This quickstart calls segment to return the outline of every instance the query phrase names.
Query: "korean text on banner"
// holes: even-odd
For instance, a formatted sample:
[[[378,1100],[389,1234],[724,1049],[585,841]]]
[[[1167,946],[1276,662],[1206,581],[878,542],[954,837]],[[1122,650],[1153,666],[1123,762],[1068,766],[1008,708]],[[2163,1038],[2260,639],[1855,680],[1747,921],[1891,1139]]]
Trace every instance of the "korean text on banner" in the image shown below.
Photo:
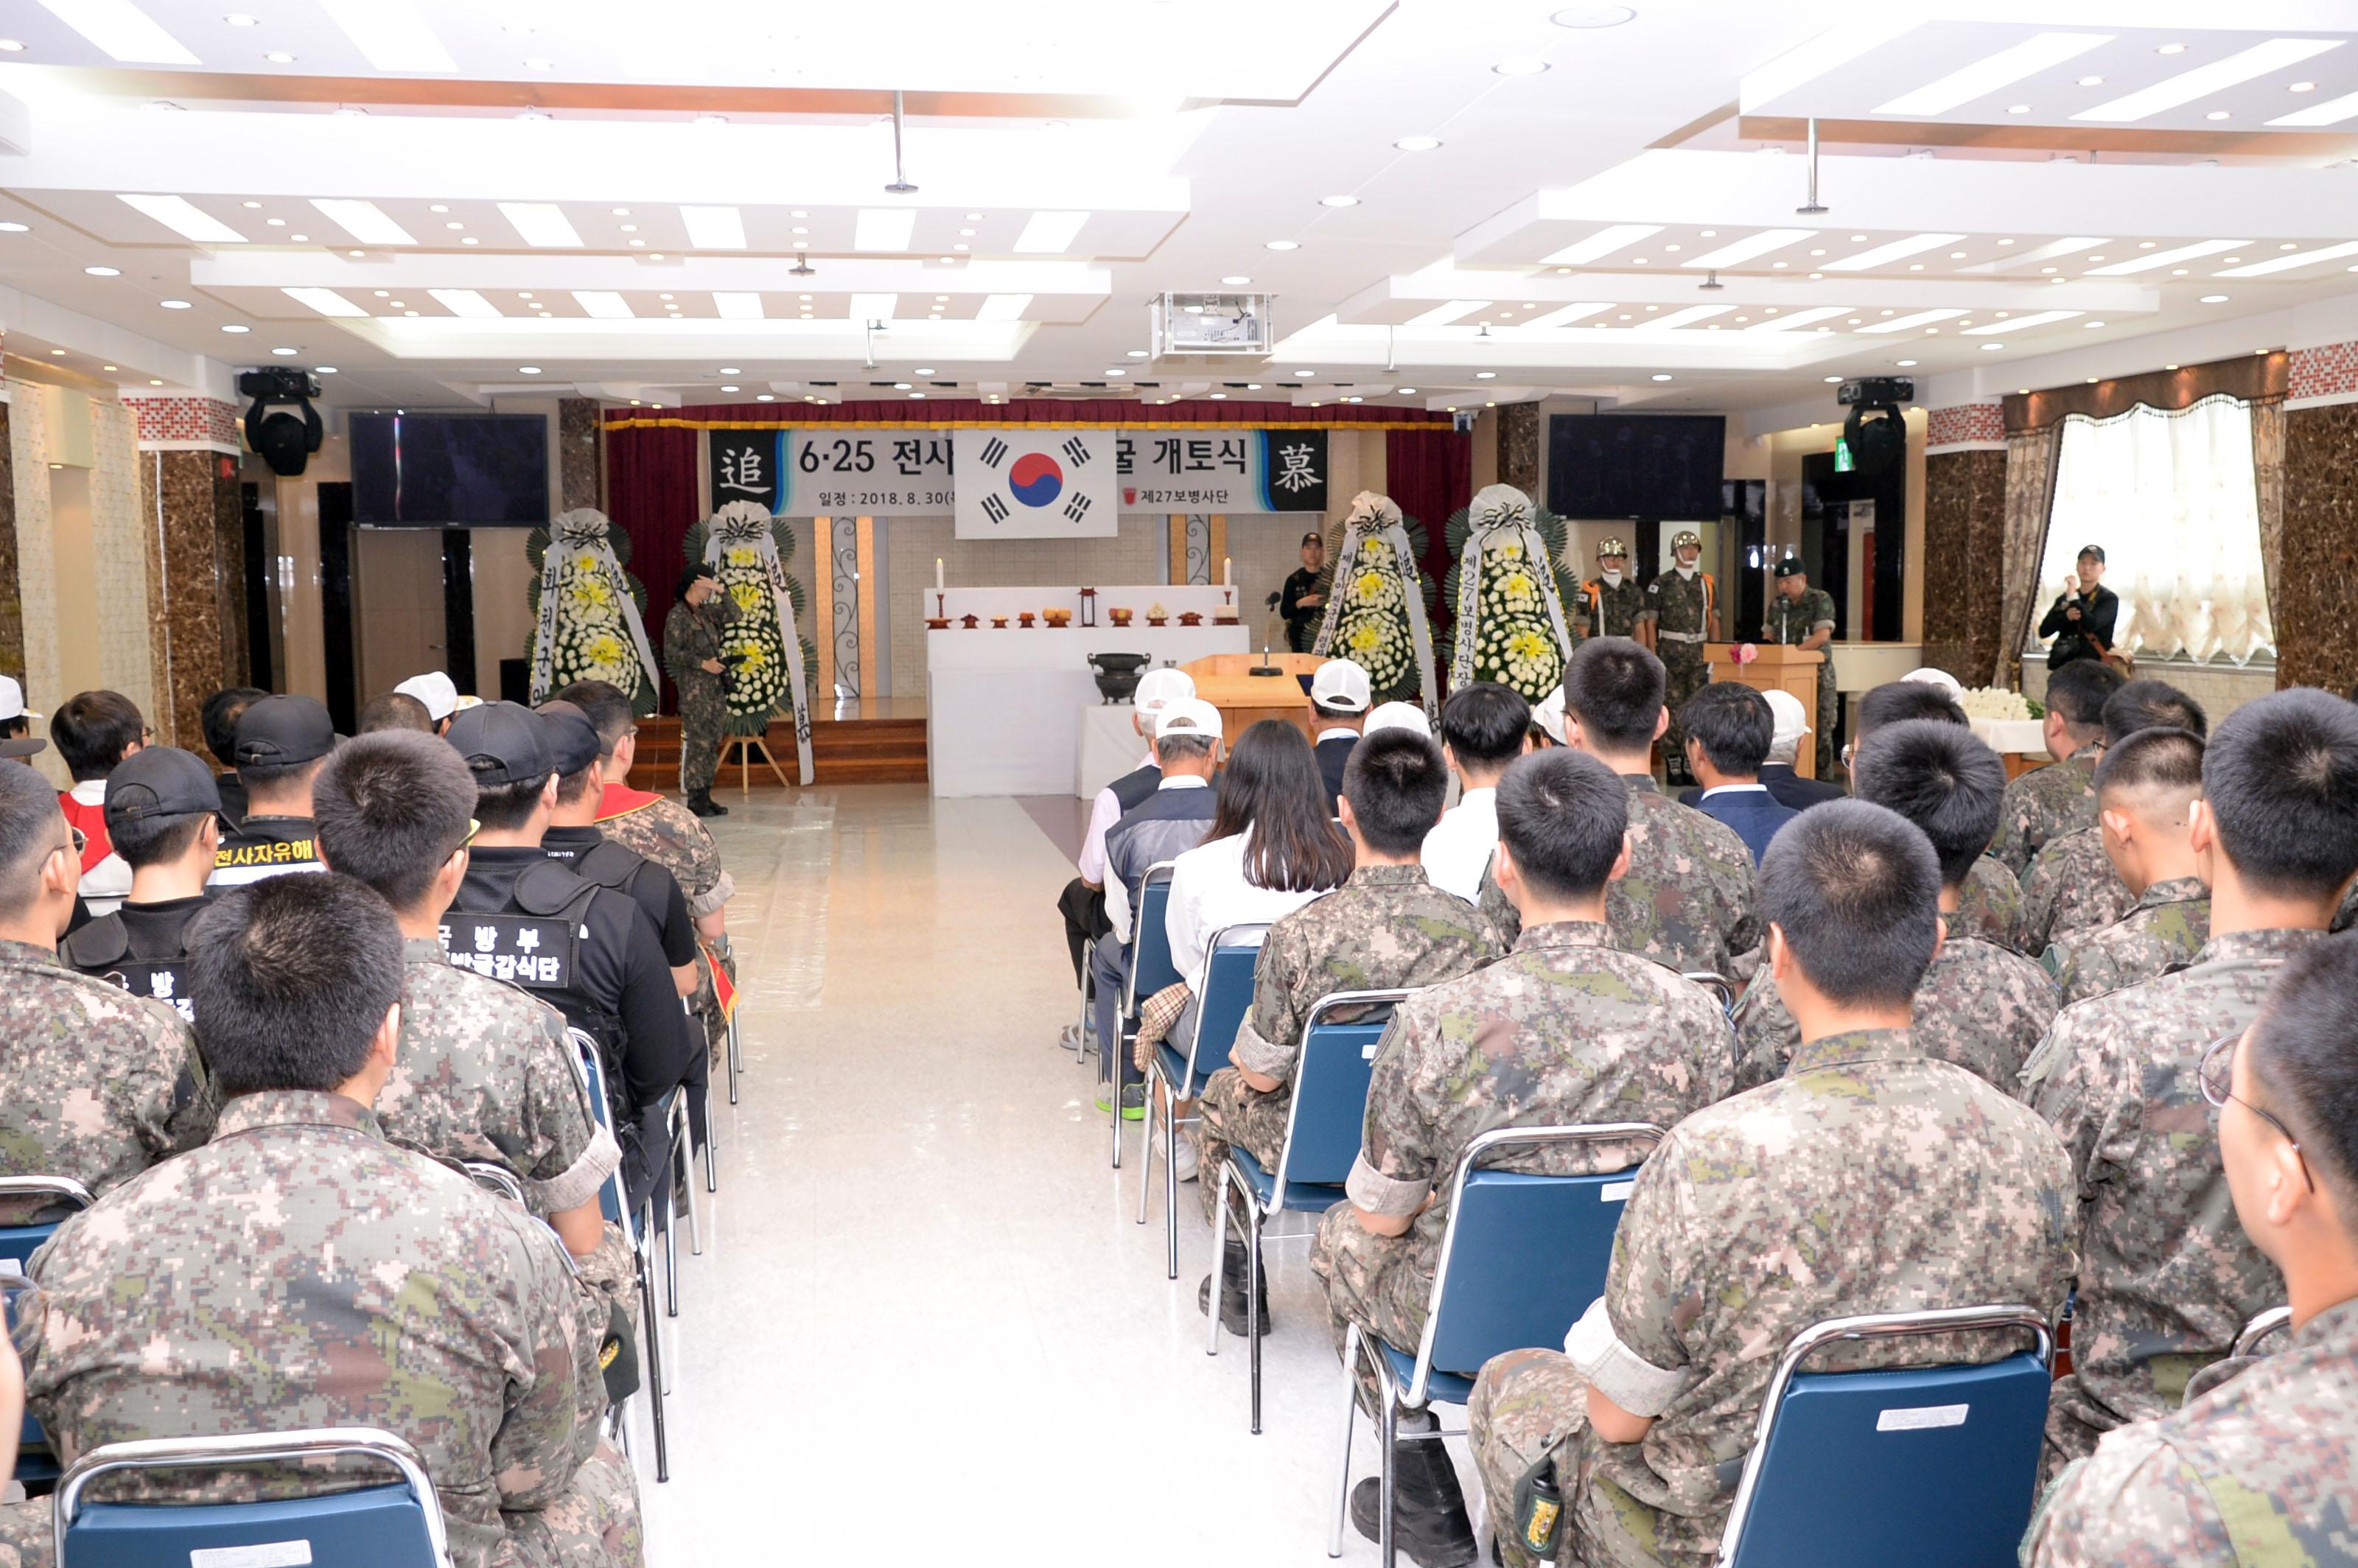
[[[1110,537],[1117,534],[1120,493],[1114,433],[1108,429],[989,427],[956,431],[957,490],[954,536],[963,539],[1068,537]]]

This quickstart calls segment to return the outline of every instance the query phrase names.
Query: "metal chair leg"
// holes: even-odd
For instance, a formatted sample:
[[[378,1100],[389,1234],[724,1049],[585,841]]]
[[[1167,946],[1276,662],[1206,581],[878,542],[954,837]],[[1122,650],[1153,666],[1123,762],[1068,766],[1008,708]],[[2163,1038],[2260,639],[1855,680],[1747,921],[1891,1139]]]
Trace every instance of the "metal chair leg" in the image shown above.
[[[1219,1191],[1217,1204],[1215,1246],[1213,1256],[1212,1288],[1207,1306],[1207,1356],[1217,1356],[1220,1331],[1220,1306],[1225,1285],[1225,1245],[1228,1231],[1228,1209],[1229,1189],[1227,1162],[1223,1161],[1219,1176]]]
[[[670,1192],[663,1194],[666,1206],[666,1218],[663,1229],[665,1258],[665,1273],[666,1316],[678,1317],[676,1239],[679,1217],[676,1209],[670,1206]],[[671,1173],[668,1170],[665,1176],[668,1182]]]
[[[1262,1431],[1262,1374],[1260,1304],[1262,1287],[1261,1232],[1265,1217],[1258,1201],[1250,1205],[1249,1217],[1248,1305],[1250,1433],[1258,1436]]]
[[[1157,1149],[1156,1141],[1157,1116],[1163,1103],[1156,1091],[1160,1080],[1159,1068],[1151,1068],[1142,1087],[1144,1116],[1141,1158],[1144,1162],[1141,1171],[1136,1224],[1143,1226],[1147,1218],[1150,1190]]]
[[[717,1195],[718,1187],[717,1164],[717,1132],[708,1117],[708,1133],[703,1148],[705,1162],[706,1189],[708,1193]]]
[[[1117,1020],[1112,1042],[1100,1041],[1100,1077],[1109,1084],[1111,1130],[1111,1166],[1118,1171],[1122,1163],[1123,1089],[1120,1065],[1123,1044],[1120,1025]]]
[[[664,1364],[651,1266],[644,1249],[636,1256],[636,1270],[644,1330],[646,1366],[643,1388],[648,1398],[655,1453],[656,1479],[659,1484],[669,1481],[665,1394],[663,1384]]]
[[[1172,1087],[1164,1115],[1166,1135],[1165,1158],[1165,1212],[1167,1278],[1174,1281],[1178,1278],[1176,1227],[1176,1194],[1178,1183],[1175,1173],[1179,1101],[1176,1087]]]
[[[692,1138],[692,1122],[685,1108],[686,1090],[682,1090],[681,1107],[675,1118],[672,1176],[677,1190],[685,1195],[692,1254],[701,1256],[700,1216],[694,1169],[695,1154]]]
[[[1399,1431],[1399,1406],[1388,1378],[1379,1378],[1381,1410],[1379,1421],[1380,1448],[1379,1541],[1382,1568],[1396,1568],[1395,1509],[1398,1480],[1395,1459]]]
[[[1347,1376],[1346,1420],[1343,1425],[1342,1452],[1333,1526],[1327,1554],[1331,1558],[1341,1557],[1351,1483],[1351,1455],[1357,1410],[1356,1363],[1363,1348],[1363,1336],[1356,1324],[1347,1325],[1342,1357]]]

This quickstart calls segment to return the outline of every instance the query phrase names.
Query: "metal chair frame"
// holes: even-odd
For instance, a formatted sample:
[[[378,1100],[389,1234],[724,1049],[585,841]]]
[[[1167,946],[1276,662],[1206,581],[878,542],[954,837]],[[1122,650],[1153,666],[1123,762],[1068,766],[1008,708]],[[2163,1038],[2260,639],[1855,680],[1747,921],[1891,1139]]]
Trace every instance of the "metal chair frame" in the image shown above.
[[[741,1037],[734,1011],[727,1018],[725,1063],[728,1078],[728,1103],[732,1106],[739,1104],[739,1080],[743,1072]],[[725,931],[709,946],[713,958],[723,959],[733,957],[733,948],[729,935]]]
[[[1716,994],[1724,1012],[1731,1016],[1738,1000],[1736,984],[1730,979],[1714,971],[1682,971],[1682,978]]]
[[[668,1391],[665,1381],[666,1365],[646,1234],[652,1220],[652,1196],[638,1213],[631,1209],[619,1165],[602,1185],[632,1256],[641,1305],[645,1359],[641,1393],[647,1399],[655,1451],[656,1481],[660,1484],[669,1480],[665,1397]],[[579,1029],[569,1029],[577,1063],[598,1124],[611,1127],[611,1117],[606,1095],[603,1070],[596,1042]],[[613,1427],[619,1435],[627,1432],[623,1408],[615,1408]]]
[[[1137,1223],[1145,1224],[1154,1161],[1154,1130],[1159,1117],[1164,1136],[1166,1248],[1167,1279],[1178,1278],[1175,1159],[1179,1123],[1197,1121],[1201,1118],[1176,1116],[1180,1088],[1195,1085],[1197,1060],[1202,1043],[1202,1019],[1208,1007],[1208,996],[1195,997],[1195,1027],[1191,1035],[1180,1084],[1170,1083],[1158,1053],[1147,1067],[1147,1119],[1143,1143]],[[1256,956],[1269,928],[1268,923],[1238,923],[1214,932],[1206,947],[1206,984],[1215,959],[1224,946],[1254,948]],[[1165,1092],[1159,1097],[1154,1090],[1159,1083]]]
[[[51,1515],[55,1556],[59,1568],[68,1568],[67,1534],[79,1511],[81,1495],[91,1483],[106,1475],[125,1471],[239,1466],[343,1455],[359,1455],[381,1461],[396,1472],[418,1500],[438,1568],[448,1568],[449,1559],[445,1525],[438,1499],[420,1454],[403,1438],[381,1429],[356,1427],[300,1430],[287,1433],[134,1441],[100,1446],[85,1454],[66,1470],[52,1498]]]
[[[1267,1222],[1283,1210],[1293,1157],[1294,1134],[1313,1079],[1308,1043],[1328,1012],[1348,1007],[1393,1006],[1417,993],[1415,988],[1329,993],[1314,1003],[1303,1026],[1303,1049],[1298,1060],[1289,1108],[1286,1135],[1271,1174],[1271,1202],[1266,1208],[1224,1161],[1217,1176],[1220,1185],[1213,1269],[1215,1304],[1225,1284],[1225,1249],[1232,1205],[1241,1206],[1241,1218],[1248,1230],[1248,1305],[1250,1432],[1257,1435],[1261,1432],[1262,1366],[1260,1323],[1261,1268],[1260,1250]],[[1206,1354],[1217,1356],[1221,1327],[1216,1303],[1211,1313]],[[1306,1239],[1315,1235],[1315,1227],[1271,1239]],[[1334,1188],[1338,1202],[1345,1196],[1341,1185]]]
[[[1823,1320],[1799,1332],[1784,1351],[1768,1386],[1722,1540],[1717,1568],[1731,1568],[1741,1548],[1744,1528],[1755,1500],[1759,1476],[1787,1389],[1807,1358],[1832,1345],[1869,1339],[1957,1334],[1990,1329],[2022,1328],[2034,1335],[2040,1361],[2052,1369],[2056,1339],[2050,1314],[2027,1304],[2005,1303],[1909,1312],[1853,1315]]]
[[[1347,1373],[1356,1357],[1367,1364],[1378,1386],[1378,1422],[1380,1445],[1379,1545],[1384,1568],[1394,1568],[1398,1551],[1393,1521],[1396,1505],[1395,1446],[1402,1436],[1397,1424],[1403,1410],[1422,1410],[1428,1402],[1433,1344],[1444,1312],[1467,1178],[1488,1157],[1506,1148],[1533,1148],[1647,1137],[1658,1145],[1665,1131],[1650,1122],[1498,1128],[1476,1136],[1461,1156],[1452,1176],[1450,1217],[1436,1261],[1433,1285],[1408,1389],[1398,1388],[1385,1357],[1372,1347],[1371,1337],[1353,1323],[1347,1331],[1343,1359]],[[1340,1476],[1328,1556],[1340,1557],[1351,1486],[1350,1456],[1357,1407],[1356,1379],[1348,1388]],[[1416,1440],[1435,1442],[1464,1433],[1463,1429],[1444,1431],[1437,1422],[1433,1431],[1404,1434]],[[1639,1170],[1642,1161],[1623,1169]]]
[[[1128,944],[1132,961],[1125,975],[1118,1001],[1113,1041],[1099,1041],[1100,1063],[1105,1068],[1109,1092],[1111,1132],[1111,1166],[1119,1170],[1122,1158],[1122,1062],[1127,1059],[1127,1048],[1134,1036],[1133,1022],[1137,1011],[1136,958],[1144,930],[1145,889],[1158,882],[1168,883],[1174,871],[1175,861],[1167,860],[1152,863],[1141,875],[1139,897],[1132,910]],[[1112,1061],[1107,1061],[1105,1053],[1115,1052]]]
[[[89,1209],[95,1198],[84,1183],[64,1176],[30,1174],[0,1177],[0,1196],[43,1196],[74,1204],[78,1211]],[[43,1480],[54,1477],[58,1470],[53,1457],[48,1451],[48,1437],[28,1410],[21,1424],[16,1474],[19,1480]],[[0,1273],[0,1287],[14,1289],[30,1288],[32,1281],[21,1272],[30,1260],[29,1249],[13,1274]],[[39,1455],[27,1454],[24,1445],[26,1436],[43,1445]],[[43,1222],[32,1225],[6,1227],[12,1229],[47,1228],[54,1235],[56,1223]]]
[[[476,1184],[522,1207],[529,1207],[521,1181],[504,1166],[486,1161],[461,1161],[461,1169]]]
[[[2279,1332],[2288,1330],[2291,1323],[2291,1308],[2287,1304],[2266,1310],[2255,1316],[2237,1336],[2231,1353],[2233,1357],[2241,1357],[2255,1355],[2259,1344]]]

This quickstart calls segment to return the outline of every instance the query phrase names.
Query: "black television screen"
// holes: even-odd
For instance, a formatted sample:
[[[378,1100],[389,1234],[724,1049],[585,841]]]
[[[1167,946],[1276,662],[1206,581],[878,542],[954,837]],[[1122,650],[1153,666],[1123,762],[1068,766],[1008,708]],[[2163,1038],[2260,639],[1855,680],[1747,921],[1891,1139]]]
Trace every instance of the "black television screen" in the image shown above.
[[[1561,516],[1591,519],[1627,517],[1690,520],[1712,520],[1721,515],[1725,420],[1720,416],[1591,415],[1551,416],[1547,505]]]
[[[349,418],[355,524],[376,527],[535,526],[551,521],[546,417],[539,415],[455,414],[355,414]]]

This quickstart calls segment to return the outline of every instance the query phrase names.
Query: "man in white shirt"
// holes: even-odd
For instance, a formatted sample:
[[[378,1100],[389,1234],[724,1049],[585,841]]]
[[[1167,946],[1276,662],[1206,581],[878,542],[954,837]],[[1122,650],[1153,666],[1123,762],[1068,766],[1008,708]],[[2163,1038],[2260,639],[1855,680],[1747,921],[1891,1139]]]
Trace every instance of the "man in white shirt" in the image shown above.
[[[1442,708],[1440,726],[1444,758],[1462,786],[1459,804],[1444,816],[1424,839],[1421,859],[1432,885],[1474,903],[1479,896],[1484,874],[1498,843],[1495,787],[1509,764],[1528,751],[1531,707],[1518,692],[1498,683],[1477,682],[1455,691]]]
[[[1077,861],[1078,875],[1065,886],[1058,900],[1077,985],[1085,985],[1084,955],[1089,941],[1102,940],[1112,928],[1106,914],[1106,835],[1123,816],[1154,792],[1162,779],[1150,740],[1141,765],[1098,791]],[[1149,737],[1155,715],[1170,702],[1194,697],[1193,679],[1180,669],[1166,667],[1147,671],[1133,692],[1133,730],[1143,739]],[[1068,1051],[1081,1048],[1080,1025],[1067,1024],[1058,1043]]]
[[[1311,685],[1314,752],[1331,815],[1337,807],[1345,768],[1361,733],[1361,725],[1371,702],[1371,683],[1368,671],[1355,661],[1337,658],[1326,661],[1316,672]]]
[[[70,790],[59,794],[59,805],[70,827],[81,835],[80,893],[86,910],[94,917],[115,912],[132,889],[131,867],[113,851],[103,812],[108,776],[118,763],[143,748],[151,733],[135,704],[120,693],[103,689],[81,692],[59,707],[49,719],[50,734],[73,781]]]

